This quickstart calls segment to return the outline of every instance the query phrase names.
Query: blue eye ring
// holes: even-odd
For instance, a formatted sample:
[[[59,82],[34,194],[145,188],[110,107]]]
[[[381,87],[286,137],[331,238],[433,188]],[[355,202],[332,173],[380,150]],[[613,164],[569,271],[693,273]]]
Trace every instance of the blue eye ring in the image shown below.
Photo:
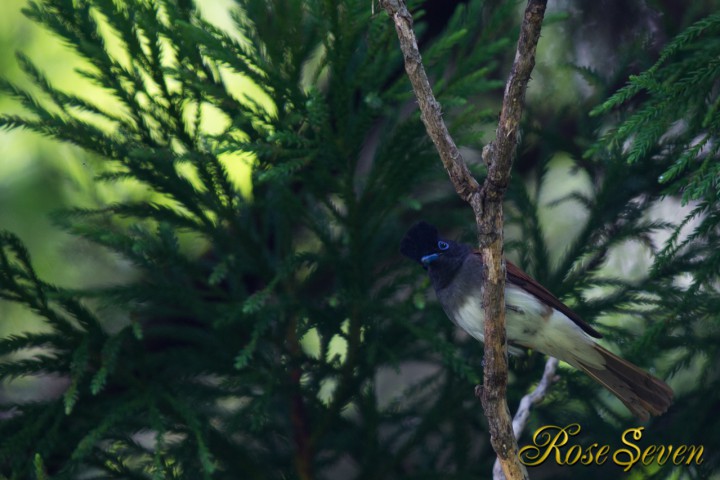
[[[438,241],[437,246],[439,250],[444,251],[449,249],[449,245],[447,242],[443,241]]]

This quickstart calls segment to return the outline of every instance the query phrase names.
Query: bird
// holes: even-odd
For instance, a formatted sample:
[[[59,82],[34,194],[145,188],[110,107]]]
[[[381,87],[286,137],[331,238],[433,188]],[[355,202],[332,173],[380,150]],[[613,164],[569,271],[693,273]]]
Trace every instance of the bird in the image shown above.
[[[538,282],[511,262],[506,260],[505,302],[506,306],[506,335],[510,354],[518,355],[528,348],[561,360],[584,372],[616,396],[635,416],[644,421],[666,412],[673,400],[673,391],[666,383],[616,355],[596,342],[603,336]],[[483,278],[484,266],[480,252],[469,245],[440,238],[437,228],[422,220],[411,227],[401,241],[400,253],[419,263],[427,271],[439,302],[449,319],[477,340],[484,342]]]

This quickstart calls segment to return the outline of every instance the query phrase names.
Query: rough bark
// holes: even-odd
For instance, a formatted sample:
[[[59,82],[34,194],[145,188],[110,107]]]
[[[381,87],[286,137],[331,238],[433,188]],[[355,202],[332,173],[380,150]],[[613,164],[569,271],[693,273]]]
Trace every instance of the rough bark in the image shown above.
[[[527,471],[518,459],[518,448],[506,399],[507,375],[507,355],[504,290],[505,280],[505,264],[503,254],[503,199],[510,180],[510,173],[517,146],[519,125],[524,106],[525,93],[535,61],[535,53],[547,0],[529,0],[526,7],[511,73],[506,84],[501,113],[495,139],[483,150],[483,158],[488,168],[488,174],[482,185],[475,180],[464,161],[443,120],[441,106],[435,98],[423,66],[413,29],[413,19],[403,0],[380,0],[380,4],[393,20],[404,56],[406,72],[411,82],[427,132],[437,149],[443,164],[459,196],[472,205],[478,229],[478,242],[481,248],[486,271],[484,290],[485,325],[484,374],[483,388],[477,390],[487,417],[493,446],[506,479],[527,479]]]

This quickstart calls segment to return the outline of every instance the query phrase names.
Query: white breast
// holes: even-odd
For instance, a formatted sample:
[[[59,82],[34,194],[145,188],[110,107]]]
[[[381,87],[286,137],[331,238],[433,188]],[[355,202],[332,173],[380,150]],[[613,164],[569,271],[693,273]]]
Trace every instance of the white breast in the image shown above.
[[[506,326],[508,341],[527,346],[542,353],[555,357],[576,366],[575,358],[581,358],[586,365],[601,367],[604,363],[600,354],[593,348],[594,340],[563,313],[553,309],[551,314],[550,309],[533,296],[517,287],[507,286],[506,291]],[[457,309],[452,316],[455,323],[473,337],[484,342],[484,313],[481,302],[481,294],[468,295],[466,302]],[[511,353],[517,353],[517,349],[511,349]]]

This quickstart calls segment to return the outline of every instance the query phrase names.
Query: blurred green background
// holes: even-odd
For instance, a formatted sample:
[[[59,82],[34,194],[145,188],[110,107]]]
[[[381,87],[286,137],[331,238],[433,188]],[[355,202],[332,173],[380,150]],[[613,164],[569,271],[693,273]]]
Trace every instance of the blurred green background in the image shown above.
[[[126,182],[121,184],[95,184],[93,177],[100,169],[94,158],[78,148],[46,139],[36,134],[16,131],[0,131],[0,228],[14,232],[27,244],[41,277],[71,287],[85,287],[120,282],[132,275],[126,264],[102,251],[97,246],[67,234],[53,225],[50,213],[65,206],[91,207],[131,198],[139,199],[147,194],[143,189]],[[0,3],[0,76],[14,82],[24,82],[14,52],[21,51],[42,67],[55,86],[71,92],[80,92],[102,102],[105,93],[78,76],[73,70],[82,64],[60,41],[27,19],[21,12],[27,0],[6,0]],[[552,1],[538,52],[537,66],[528,91],[528,108],[538,114],[544,104],[552,105],[551,110],[576,107],[583,100],[585,86],[568,63],[575,55],[572,34],[566,24],[568,14],[563,4],[553,6]],[[568,241],[582,227],[583,211],[568,201],[554,206],[553,201],[573,191],[586,192],[591,187],[587,175],[572,168],[573,164],[566,152],[556,151],[551,166],[554,170],[542,188],[541,199],[546,204],[541,219],[553,257],[558,258]],[[623,275],[641,275],[648,263],[641,247],[629,245],[613,264],[617,267],[623,265]],[[17,329],[17,324],[31,322],[32,315],[24,310],[0,301],[0,335]],[[232,0],[205,0],[199,4],[207,18],[219,26],[230,25],[226,12]],[[229,162],[235,179],[245,193],[250,191],[248,170],[242,161]],[[0,110],[6,113],[17,111],[17,104],[0,95]],[[588,61],[598,61],[590,50]],[[677,205],[673,202],[668,209],[673,212]]]
[[[53,224],[51,213],[66,206],[97,207],[116,201],[147,197],[148,192],[133,183],[96,184],[92,179],[102,168],[93,156],[71,145],[61,144],[33,133],[15,130],[0,132],[0,228],[16,233],[26,244],[41,277],[69,288],[95,287],[126,282],[134,276],[130,265],[97,245],[68,234]],[[571,22],[586,11],[574,11],[571,3],[551,2],[538,51],[537,64],[527,95],[529,114],[539,117],[565,109],[576,113],[580,103],[587,97],[588,86],[568,64],[573,60],[599,66],[607,62],[608,34],[603,27],[590,28],[580,37],[574,34]],[[101,104],[104,97],[111,108],[111,101],[104,92],[78,76],[74,70],[83,64],[57,39],[21,14],[27,0],[6,0],[0,3],[0,76],[14,82],[24,82],[14,52],[21,51],[42,67],[55,86],[61,89],[90,96]],[[542,185],[540,218],[553,261],[557,259],[583,226],[586,211],[574,202],[554,202],[572,192],[588,193],[592,185],[586,172],[575,169],[569,153],[559,150],[553,152],[550,167],[553,171]],[[625,278],[641,278],[650,263],[649,250],[637,242],[616,249],[604,268],[609,277],[618,274]],[[0,300],[0,336],[39,325],[27,309]],[[198,3],[207,19],[221,27],[232,25],[226,13],[233,0],[206,0]],[[248,170],[244,162],[236,160],[228,163],[243,192],[250,192]],[[658,218],[682,219],[686,212],[676,200],[668,200],[665,207],[656,209]],[[0,111],[11,114],[19,108],[16,103],[0,95]],[[195,244],[189,247],[200,252],[203,246]],[[245,90],[250,85],[239,80]],[[511,227],[507,237],[514,237]],[[518,13],[524,6],[518,2]],[[488,139],[492,131],[483,133]]]
[[[141,187],[130,182],[110,184],[93,182],[93,177],[103,169],[93,156],[74,146],[53,141],[30,132],[0,130],[0,229],[16,233],[28,247],[39,274],[49,281],[71,288],[95,287],[124,282],[133,276],[129,265],[96,245],[66,233],[54,224],[51,217],[53,212],[68,206],[79,207],[96,207],[123,200],[148,198],[148,193]],[[22,52],[42,67],[54,86],[66,91],[85,95],[107,107],[112,108],[111,100],[103,91],[76,74],[75,69],[82,66],[82,62],[55,37],[24,16],[22,12],[28,0],[5,0],[0,3],[0,77],[27,87],[27,79],[23,78],[15,53]],[[32,312],[0,299],[0,336],[34,325]],[[205,0],[199,4],[207,19],[221,27],[232,25],[226,11],[233,2],[229,0]],[[248,163],[240,158],[231,158],[228,163],[231,175],[245,195],[250,192]],[[7,113],[20,112],[18,104],[0,93],[0,111]],[[205,128],[211,131],[220,120],[208,114]],[[235,79],[238,88],[253,89],[244,79]],[[200,251],[203,246],[191,243],[190,248]]]
[[[39,271],[55,282],[73,285],[89,285],[96,281],[107,282],[117,274],[117,266],[96,249],[66,234],[53,226],[49,215],[55,208],[72,203],[98,202],[101,192],[96,191],[89,180],[92,176],[92,161],[79,149],[57,143],[27,132],[17,131],[0,131],[0,228],[16,232],[30,248]],[[59,84],[71,87],[74,80],[72,70],[77,61],[57,40],[26,18],[20,11],[27,2],[23,0],[8,0],[0,3],[0,75],[11,81],[23,81],[15,56],[15,51],[21,51],[45,65],[51,78]],[[32,322],[32,314],[26,310],[5,302],[0,302],[0,334],[6,334]],[[0,95],[0,110],[12,112],[18,106]]]

